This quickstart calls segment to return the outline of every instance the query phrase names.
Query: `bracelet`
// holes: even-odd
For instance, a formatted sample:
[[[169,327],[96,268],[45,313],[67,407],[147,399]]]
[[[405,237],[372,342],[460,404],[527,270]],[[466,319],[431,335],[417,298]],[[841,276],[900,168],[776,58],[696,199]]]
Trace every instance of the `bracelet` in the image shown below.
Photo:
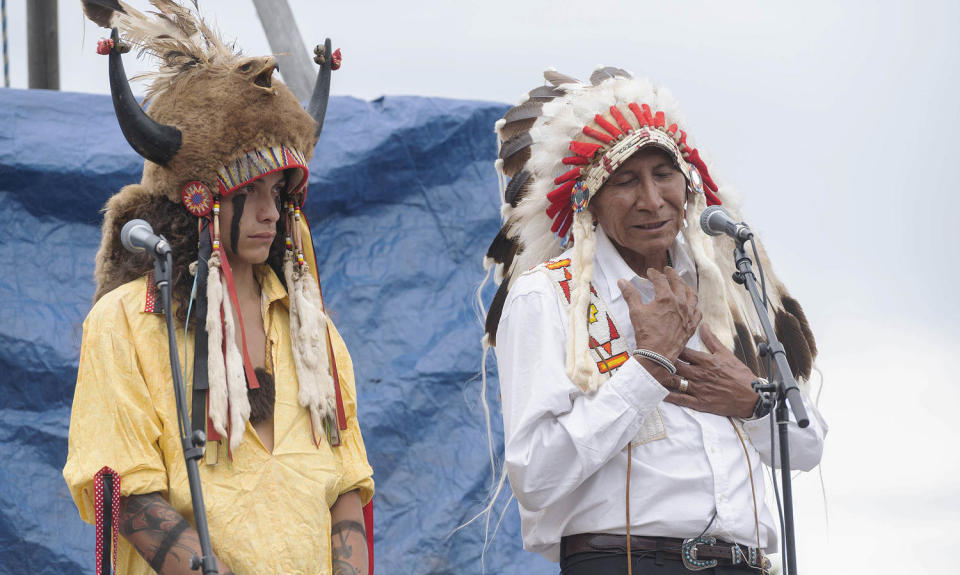
[[[635,356],[640,356],[650,360],[658,364],[668,371],[671,375],[676,374],[677,370],[673,363],[666,357],[656,352],[645,349],[635,349],[631,354]]]

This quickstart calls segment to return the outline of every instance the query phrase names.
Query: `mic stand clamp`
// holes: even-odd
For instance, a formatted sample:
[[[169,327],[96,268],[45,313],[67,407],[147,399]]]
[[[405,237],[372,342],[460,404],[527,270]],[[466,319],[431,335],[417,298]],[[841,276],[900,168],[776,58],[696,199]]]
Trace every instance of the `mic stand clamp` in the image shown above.
[[[202,557],[193,554],[190,561],[191,570],[201,569],[204,575],[218,574],[218,570],[210,539],[199,473],[198,461],[203,457],[206,439],[203,430],[196,430],[188,436],[189,418],[182,375],[180,369],[175,333],[171,292],[173,257],[169,249],[151,252],[154,258],[154,277],[156,285],[160,289],[168,335],[169,356],[176,402],[180,438],[185,460],[197,533],[201,549]],[[161,237],[164,245],[168,245],[165,239]]]

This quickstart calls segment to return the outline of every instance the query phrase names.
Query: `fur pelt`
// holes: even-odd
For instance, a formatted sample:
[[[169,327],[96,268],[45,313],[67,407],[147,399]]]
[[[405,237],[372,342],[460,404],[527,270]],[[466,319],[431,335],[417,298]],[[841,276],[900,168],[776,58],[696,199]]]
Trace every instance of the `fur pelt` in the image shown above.
[[[161,59],[160,70],[143,76],[151,82],[146,94],[150,103],[147,113],[154,121],[174,126],[182,132],[182,144],[175,157],[163,166],[146,160],[140,186],[128,186],[107,202],[104,233],[97,259],[97,297],[131,278],[115,272],[123,269],[130,256],[122,251],[117,231],[127,221],[126,214],[133,212],[153,223],[150,212],[142,206],[157,210],[155,198],[160,196],[180,207],[182,189],[188,182],[201,181],[215,193],[218,189],[217,171],[245,151],[284,144],[300,151],[309,162],[316,141],[315,132],[316,124],[287,87],[272,77],[277,65],[271,56],[245,58],[229,45],[192,10],[170,0],[150,0],[156,11],[146,15],[119,1],[123,11],[111,10],[113,2],[84,1],[87,16],[99,24],[117,26],[124,40]]]

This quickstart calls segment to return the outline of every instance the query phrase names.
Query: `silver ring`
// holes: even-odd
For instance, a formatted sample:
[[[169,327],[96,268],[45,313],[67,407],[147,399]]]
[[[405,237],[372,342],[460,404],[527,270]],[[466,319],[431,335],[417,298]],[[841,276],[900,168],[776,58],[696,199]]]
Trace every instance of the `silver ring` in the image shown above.
[[[682,378],[680,380],[678,391],[681,393],[686,393],[689,387],[689,383],[686,379]]]

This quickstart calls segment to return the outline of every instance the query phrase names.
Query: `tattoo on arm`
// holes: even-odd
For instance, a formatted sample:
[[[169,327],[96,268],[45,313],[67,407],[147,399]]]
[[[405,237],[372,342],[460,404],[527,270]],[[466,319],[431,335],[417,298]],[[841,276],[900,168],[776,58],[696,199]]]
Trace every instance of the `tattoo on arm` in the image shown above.
[[[120,532],[137,550],[157,573],[162,573],[163,566],[168,557],[173,557],[178,562],[184,565],[189,565],[189,560],[196,550],[189,544],[190,536],[181,537],[190,527],[180,514],[158,493],[130,496],[123,500],[120,522]]]
[[[331,530],[333,575],[356,575],[362,572],[356,565],[356,557],[354,557],[354,547],[349,540],[351,537],[351,533],[355,532],[359,534],[361,541],[365,543],[367,539],[364,526],[359,522],[351,520],[342,520],[334,524]],[[366,547],[359,549],[359,553],[366,553]],[[365,558],[360,557],[361,561]]]

